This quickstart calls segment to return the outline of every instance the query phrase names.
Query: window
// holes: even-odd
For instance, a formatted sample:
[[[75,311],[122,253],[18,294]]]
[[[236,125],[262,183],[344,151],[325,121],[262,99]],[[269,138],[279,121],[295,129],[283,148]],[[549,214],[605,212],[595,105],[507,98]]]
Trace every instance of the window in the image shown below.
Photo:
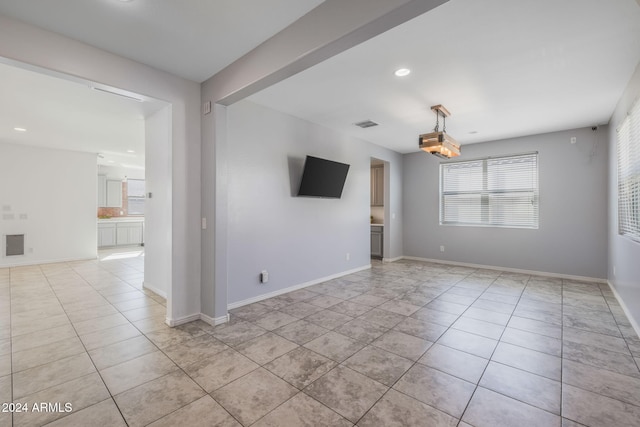
[[[127,179],[127,206],[128,215],[144,215],[145,195],[145,181],[140,179]]]
[[[469,161],[442,163],[440,167],[440,225],[460,225],[529,228],[538,229],[538,182],[537,153],[502,157],[493,157]]]
[[[618,190],[618,223],[619,233],[640,242],[640,101],[636,103],[617,131]]]

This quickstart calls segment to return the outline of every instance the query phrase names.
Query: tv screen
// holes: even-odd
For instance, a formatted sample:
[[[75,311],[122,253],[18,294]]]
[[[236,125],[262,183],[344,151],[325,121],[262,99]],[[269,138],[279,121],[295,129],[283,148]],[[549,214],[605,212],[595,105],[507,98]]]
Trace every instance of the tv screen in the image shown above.
[[[350,166],[346,164],[310,156],[306,156],[303,174],[298,194],[298,196],[318,197],[329,198],[341,198],[341,196],[348,171]]]

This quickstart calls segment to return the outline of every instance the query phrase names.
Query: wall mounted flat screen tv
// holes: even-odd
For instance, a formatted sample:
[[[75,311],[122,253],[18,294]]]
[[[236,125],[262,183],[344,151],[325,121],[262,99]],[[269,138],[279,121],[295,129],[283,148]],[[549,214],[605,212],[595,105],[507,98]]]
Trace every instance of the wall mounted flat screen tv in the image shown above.
[[[350,165],[307,155],[305,163],[300,187],[298,192],[298,196],[330,198],[341,198],[342,193],[346,178]]]

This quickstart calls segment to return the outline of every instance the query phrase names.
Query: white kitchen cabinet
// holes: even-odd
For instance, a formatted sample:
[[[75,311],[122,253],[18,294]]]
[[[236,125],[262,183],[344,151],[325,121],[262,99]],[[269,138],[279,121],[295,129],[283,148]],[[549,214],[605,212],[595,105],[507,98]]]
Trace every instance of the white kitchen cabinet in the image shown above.
[[[118,180],[106,180],[106,207],[122,207],[122,181]]]
[[[97,241],[98,239],[98,247],[102,247],[115,246],[117,241],[116,238],[116,223],[99,223],[97,228],[98,232]]]
[[[143,220],[119,220],[103,220],[99,222],[97,227],[98,233],[98,248],[106,247],[135,245],[142,245],[144,242],[144,224]]]
[[[117,234],[116,243],[118,246],[125,245],[139,245],[143,243],[143,221],[137,222],[127,222],[117,223]]]

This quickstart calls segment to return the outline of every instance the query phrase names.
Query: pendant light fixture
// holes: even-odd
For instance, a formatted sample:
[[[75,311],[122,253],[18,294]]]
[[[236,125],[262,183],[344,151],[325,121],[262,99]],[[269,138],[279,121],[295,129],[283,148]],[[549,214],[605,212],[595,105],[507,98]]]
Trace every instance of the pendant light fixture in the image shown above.
[[[433,132],[425,134],[419,135],[419,148],[427,152],[442,158],[447,158],[455,157],[460,155],[460,146],[455,139],[446,133],[446,117],[451,116],[450,112],[442,105],[441,104],[430,107],[436,114],[436,124]],[[441,132],[439,129],[439,119],[441,115],[443,119],[443,127]]]

